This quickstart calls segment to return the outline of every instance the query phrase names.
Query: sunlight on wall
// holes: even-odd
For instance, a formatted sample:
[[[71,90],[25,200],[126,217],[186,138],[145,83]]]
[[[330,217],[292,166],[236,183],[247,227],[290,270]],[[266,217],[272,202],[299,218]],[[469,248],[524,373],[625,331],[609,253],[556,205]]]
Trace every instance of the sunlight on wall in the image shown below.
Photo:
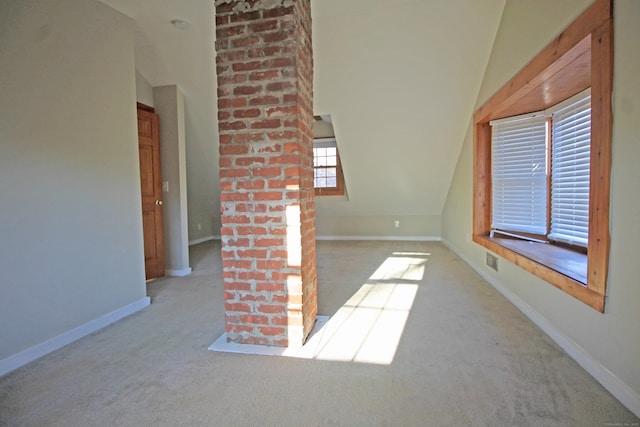
[[[287,228],[286,233],[286,242],[288,262],[288,266],[294,266],[298,267],[301,266],[301,232],[300,228],[301,224],[300,217],[300,205],[291,205],[286,207],[286,224]]]

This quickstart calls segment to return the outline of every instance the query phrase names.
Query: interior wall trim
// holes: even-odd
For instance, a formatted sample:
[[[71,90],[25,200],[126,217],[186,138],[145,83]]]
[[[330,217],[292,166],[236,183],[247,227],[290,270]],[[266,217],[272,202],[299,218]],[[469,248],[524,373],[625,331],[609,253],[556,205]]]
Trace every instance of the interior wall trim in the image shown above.
[[[220,240],[222,236],[218,235],[210,235],[212,236],[207,236],[202,238],[194,239],[189,241],[189,246],[192,246],[201,243],[213,240]]]
[[[315,240],[324,240],[347,241],[356,241],[360,240],[365,241],[440,241],[442,240],[440,236],[358,236],[330,235],[317,235]]]
[[[4,375],[25,365],[45,355],[63,347],[75,341],[101,329],[113,323],[139,311],[151,304],[150,297],[145,297],[72,329],[52,338],[0,361],[0,376]]]
[[[164,273],[168,276],[177,277],[183,277],[191,274],[192,273],[192,269],[191,267],[184,269],[166,269]]]
[[[640,393],[636,392],[573,340],[560,331],[546,318],[537,311],[500,281],[490,275],[477,266],[458,249],[444,238],[442,242],[446,246],[523,313],[529,319],[545,333],[573,359],[626,407],[637,416],[640,417]]]
[[[358,236],[330,235],[316,235],[316,240],[352,241],[356,241],[360,240],[365,241],[440,241],[442,240],[440,236]],[[189,246],[192,246],[201,243],[213,240],[221,240],[221,235],[214,235],[196,239],[189,241]]]

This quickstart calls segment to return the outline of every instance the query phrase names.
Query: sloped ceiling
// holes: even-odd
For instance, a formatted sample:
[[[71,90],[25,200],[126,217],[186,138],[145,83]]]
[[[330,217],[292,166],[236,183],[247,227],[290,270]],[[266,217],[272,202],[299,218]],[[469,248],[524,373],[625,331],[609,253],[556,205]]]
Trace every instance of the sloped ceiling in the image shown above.
[[[135,60],[136,68],[152,86],[177,85],[184,95],[185,109],[185,130],[187,150],[187,173],[189,238],[194,239],[219,234],[219,216],[218,161],[217,155],[218,145],[216,98],[215,57],[214,43],[215,37],[214,16],[215,12],[213,0],[100,0],[104,3],[132,18],[135,28]],[[175,19],[185,20],[190,24],[186,30],[175,28],[170,22]],[[198,224],[202,224],[202,230],[198,232]]]
[[[504,6],[504,0],[420,0],[416,1],[348,0],[317,0],[312,3],[314,16],[313,30],[315,63],[314,108],[316,114],[331,113],[343,165],[349,200],[323,199],[317,201],[318,214],[344,216],[409,214],[414,215],[440,215],[448,190]]]
[[[443,206],[498,26],[505,0],[312,0],[314,52],[314,114],[331,114],[342,159],[349,199],[324,198],[317,201],[318,215],[440,215]],[[106,4],[131,17],[136,25],[136,67],[152,85],[178,84],[185,95],[187,143],[193,146],[215,144],[217,137],[215,90],[213,0],[101,0]],[[203,174],[190,170],[189,185],[210,185],[214,195],[201,206],[217,216],[217,181],[209,179],[211,171]],[[189,29],[180,31],[169,23],[177,18],[189,21]],[[206,183],[191,182],[205,176]]]

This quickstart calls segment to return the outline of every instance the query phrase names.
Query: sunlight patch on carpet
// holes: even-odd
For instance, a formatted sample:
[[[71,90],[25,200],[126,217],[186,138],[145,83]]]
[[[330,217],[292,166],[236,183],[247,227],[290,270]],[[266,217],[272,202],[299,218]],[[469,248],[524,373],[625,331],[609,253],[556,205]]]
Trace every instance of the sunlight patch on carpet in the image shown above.
[[[222,334],[208,349],[212,351],[275,356],[388,365],[392,363],[418,290],[418,284],[424,277],[424,273],[429,253],[417,253],[395,252],[383,262],[363,285],[337,311],[333,316],[317,316],[315,324],[305,344],[301,347],[280,347],[245,344],[227,342],[227,333]]]

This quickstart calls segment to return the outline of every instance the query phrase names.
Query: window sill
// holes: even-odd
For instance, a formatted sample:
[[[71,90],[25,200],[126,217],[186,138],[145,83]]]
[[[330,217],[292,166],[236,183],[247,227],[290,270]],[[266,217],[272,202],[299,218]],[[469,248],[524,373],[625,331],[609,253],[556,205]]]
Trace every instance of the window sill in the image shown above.
[[[587,282],[587,255],[573,251],[569,249],[550,244],[515,239],[501,238],[495,237],[491,239],[499,245],[548,267],[571,278],[585,286]]]
[[[604,296],[592,290],[587,287],[587,255],[554,245],[512,239],[474,235],[473,241],[529,272],[546,281],[602,313],[604,309]]]
[[[315,188],[315,195],[316,197],[321,196],[344,196],[345,194],[344,190],[340,188]]]

